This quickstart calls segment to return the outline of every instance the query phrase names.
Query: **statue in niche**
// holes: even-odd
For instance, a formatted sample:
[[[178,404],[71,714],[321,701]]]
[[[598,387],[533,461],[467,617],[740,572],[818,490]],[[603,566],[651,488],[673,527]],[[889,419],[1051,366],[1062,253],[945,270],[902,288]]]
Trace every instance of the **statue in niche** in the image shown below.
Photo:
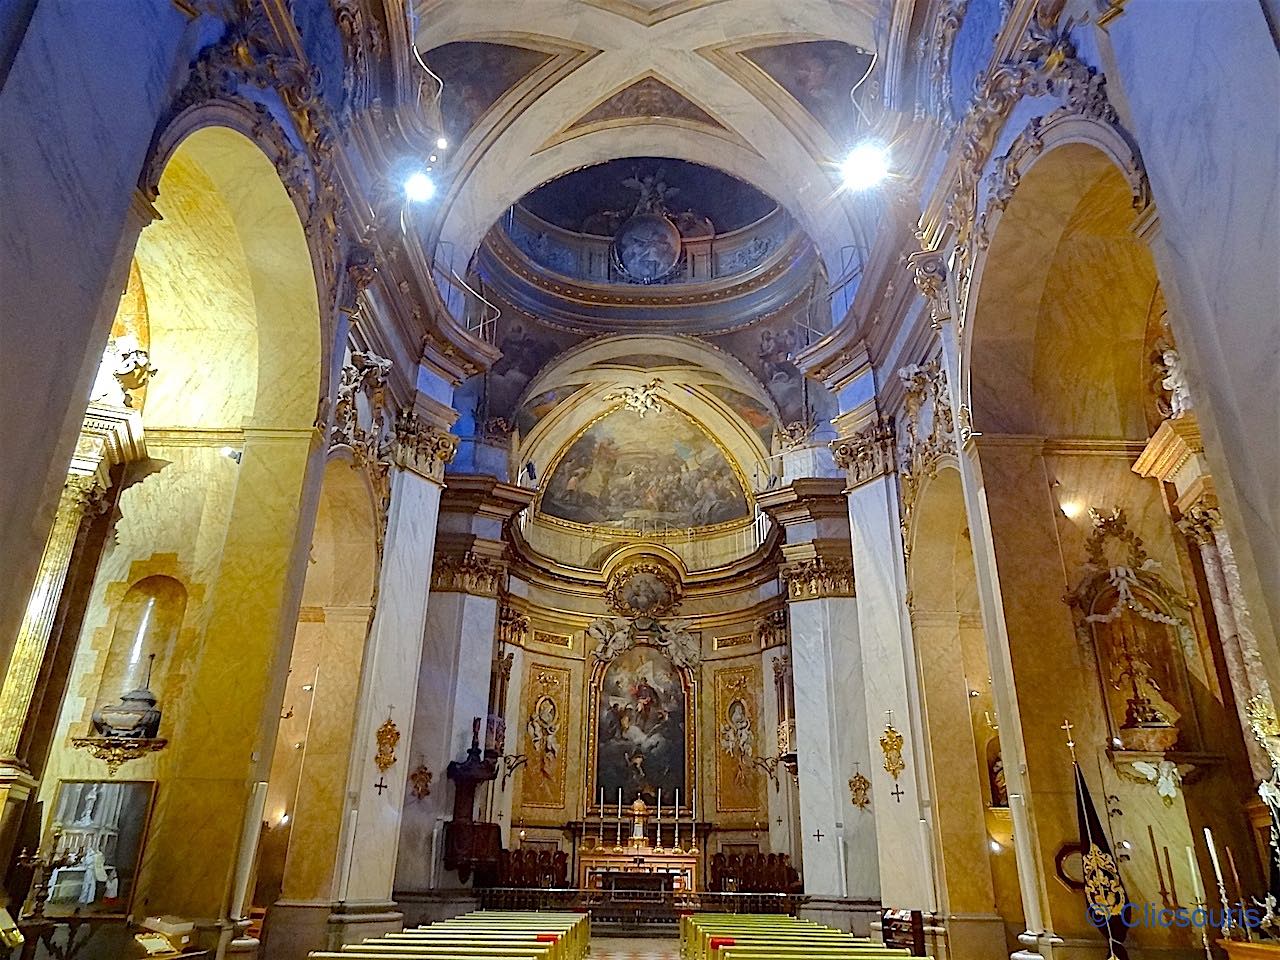
[[[1066,598],[1077,614],[1077,628],[1082,642],[1091,642],[1096,652],[1113,736],[1123,750],[1156,753],[1172,750],[1182,734],[1195,732],[1179,730],[1179,722],[1189,709],[1190,697],[1184,657],[1196,648],[1189,621],[1173,612],[1189,605],[1158,573],[1160,563],[1147,554],[1140,538],[1128,526],[1124,512],[1117,507],[1109,512],[1089,510],[1094,529],[1085,545],[1088,558],[1080,585]]]
[[[989,765],[989,773],[992,803],[993,807],[1006,808],[1010,805],[1002,755],[997,752]]]
[[[1161,625],[1148,623],[1126,610],[1114,619],[1096,624],[1096,628],[1109,677],[1109,707],[1113,718],[1120,720],[1118,737],[1126,750],[1161,752],[1174,748],[1179,736],[1177,723],[1182,714],[1167,697],[1165,691],[1173,682],[1167,638],[1155,634],[1164,633]]]
[[[1165,374],[1160,385],[1170,393],[1169,406],[1170,410],[1169,417],[1175,420],[1193,408],[1184,365],[1177,350],[1166,345],[1161,353],[1161,361]]]

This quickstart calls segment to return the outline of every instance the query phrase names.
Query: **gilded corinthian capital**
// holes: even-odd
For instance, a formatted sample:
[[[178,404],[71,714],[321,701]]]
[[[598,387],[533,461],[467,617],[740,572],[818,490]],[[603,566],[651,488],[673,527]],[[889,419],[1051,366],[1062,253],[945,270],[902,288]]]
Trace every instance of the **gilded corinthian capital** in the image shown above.
[[[785,564],[781,570],[781,576],[787,587],[789,599],[793,601],[830,597],[847,597],[855,595],[853,570],[851,561],[818,556],[813,558],[797,560]]]
[[[845,471],[850,488],[856,487],[892,470],[894,461],[894,422],[892,417],[880,417],[853,435],[832,442],[831,447],[835,464]]]
[[[411,470],[429,479],[439,482],[443,481],[445,466],[453,460],[458,448],[458,438],[445,430],[421,418],[416,412],[401,412],[396,421],[393,440],[393,459],[397,466]]]

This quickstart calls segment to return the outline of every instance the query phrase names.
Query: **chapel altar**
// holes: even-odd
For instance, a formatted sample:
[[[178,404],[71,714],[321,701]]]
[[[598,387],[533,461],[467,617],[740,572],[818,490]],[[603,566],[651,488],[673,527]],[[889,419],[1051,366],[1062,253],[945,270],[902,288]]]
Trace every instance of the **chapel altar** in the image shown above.
[[[604,839],[603,819],[595,836],[583,836],[578,858],[578,886],[587,890],[671,892],[678,894],[699,890],[698,865],[700,854],[693,837],[689,837],[689,849],[681,848],[678,830],[671,833],[671,847],[663,846],[666,838],[661,821],[656,821],[651,839],[649,828],[649,806],[638,797],[631,807],[629,836],[622,837],[622,819],[618,820],[613,844]]]

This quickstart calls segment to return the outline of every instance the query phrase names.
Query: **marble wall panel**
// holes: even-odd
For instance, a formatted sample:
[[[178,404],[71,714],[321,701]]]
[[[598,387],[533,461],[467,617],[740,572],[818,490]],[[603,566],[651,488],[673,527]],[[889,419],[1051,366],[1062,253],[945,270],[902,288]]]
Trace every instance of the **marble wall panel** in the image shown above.
[[[1280,67],[1261,5],[1249,0],[1225,0],[1214,4],[1135,0],[1098,35],[1110,86],[1142,152],[1161,224],[1152,247],[1170,307],[1171,324],[1192,373],[1191,385],[1211,466],[1237,554],[1256,627],[1268,646],[1272,686],[1280,688],[1280,659],[1274,642],[1280,627],[1280,436],[1274,411],[1280,408],[1280,325],[1273,320],[1280,293],[1275,266],[1280,257],[1280,127],[1274,104],[1280,85]],[[1184,65],[1171,75],[1165,64]]]
[[[0,126],[6,133],[0,156],[0,209],[5,210],[5,228],[0,239],[0,267],[6,299],[5,366],[11,372],[0,389],[3,408],[25,412],[7,430],[8,444],[23,455],[0,458],[0,547],[10,573],[0,585],[0,663],[4,663],[24,608],[114,310],[124,285],[135,236],[124,237],[134,188],[157,118],[168,99],[176,62],[185,57],[187,18],[167,0],[145,0],[122,9],[97,5],[37,5],[0,93]]]

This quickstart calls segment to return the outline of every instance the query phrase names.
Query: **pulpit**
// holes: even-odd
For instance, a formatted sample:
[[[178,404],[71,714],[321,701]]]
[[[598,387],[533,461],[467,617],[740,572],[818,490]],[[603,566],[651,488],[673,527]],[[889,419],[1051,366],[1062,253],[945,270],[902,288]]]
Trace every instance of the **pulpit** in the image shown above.
[[[444,826],[444,868],[457,871],[461,880],[465,883],[473,872],[496,875],[501,847],[501,836],[499,824],[473,821],[474,797],[479,783],[495,780],[497,773],[497,760],[483,757],[479,742],[480,719],[476,718],[473,723],[473,738],[466,760],[462,762],[453,761],[447,767],[447,776],[455,785],[453,820]]]

